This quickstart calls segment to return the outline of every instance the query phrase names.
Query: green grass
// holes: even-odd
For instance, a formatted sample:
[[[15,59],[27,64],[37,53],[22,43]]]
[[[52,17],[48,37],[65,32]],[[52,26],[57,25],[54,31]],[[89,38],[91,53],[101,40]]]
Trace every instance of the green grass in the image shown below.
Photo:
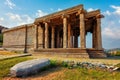
[[[16,64],[20,62],[25,61],[33,58],[29,57],[19,57],[21,58],[16,58],[4,60],[0,61],[0,79],[4,78],[4,77],[8,76],[10,68]]]

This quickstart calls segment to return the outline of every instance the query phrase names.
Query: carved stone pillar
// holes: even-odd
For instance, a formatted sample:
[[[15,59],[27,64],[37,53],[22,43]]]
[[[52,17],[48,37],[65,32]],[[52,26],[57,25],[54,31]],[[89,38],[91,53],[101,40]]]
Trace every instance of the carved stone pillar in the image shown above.
[[[72,25],[68,24],[68,48],[71,48],[71,26]]]
[[[38,47],[39,49],[43,48],[43,29],[41,25],[42,24],[39,24],[38,29]]]
[[[63,15],[62,18],[63,16],[63,48],[67,48],[67,15]]]
[[[75,47],[74,46],[74,42],[72,41],[74,41],[73,38],[74,40],[73,31],[71,28],[71,48]]]
[[[96,17],[97,25],[97,47],[100,51],[102,48],[102,43],[101,30],[101,18],[105,17],[104,16],[100,14],[99,13]]]
[[[78,46],[78,36],[76,34],[74,37],[74,47],[77,48]]]
[[[48,29],[48,24],[49,23],[45,22],[45,48],[49,48],[49,39],[48,32],[49,34]]]
[[[81,49],[87,48],[86,47],[86,41],[85,30],[85,26],[84,13],[82,12],[80,12],[79,17],[80,21],[79,25],[80,23],[80,43]]]
[[[55,30],[54,26],[52,26],[52,30],[51,43],[51,48],[54,48],[55,46]]]
[[[57,48],[60,48],[61,43],[59,34],[59,30],[57,30]]]
[[[94,24],[93,27],[92,40],[92,46],[93,48],[97,48],[97,31],[96,33],[97,29],[96,24]]]
[[[38,26],[34,24],[34,31],[35,35],[34,42],[34,50],[37,50],[38,48]]]

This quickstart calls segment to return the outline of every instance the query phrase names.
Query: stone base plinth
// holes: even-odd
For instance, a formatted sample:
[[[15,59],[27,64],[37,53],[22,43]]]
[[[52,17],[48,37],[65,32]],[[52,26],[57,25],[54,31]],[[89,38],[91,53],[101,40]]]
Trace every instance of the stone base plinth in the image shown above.
[[[103,51],[103,50],[88,49],[72,48],[65,48],[67,49],[59,48],[56,48],[52,49],[44,49],[34,50],[35,55],[36,53],[39,54],[43,54],[53,56],[65,57],[69,57],[82,58],[105,58],[106,56]]]

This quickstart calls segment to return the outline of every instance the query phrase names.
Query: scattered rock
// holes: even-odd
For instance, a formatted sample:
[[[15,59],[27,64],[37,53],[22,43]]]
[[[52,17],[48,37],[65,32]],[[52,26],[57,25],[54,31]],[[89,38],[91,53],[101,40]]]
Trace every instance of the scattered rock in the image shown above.
[[[45,67],[48,67],[46,66],[50,65],[50,60],[48,59],[33,59],[35,60],[30,60],[19,63],[14,66],[10,69],[10,72],[11,76],[16,77],[25,77],[29,75],[34,74],[38,72]]]
[[[120,71],[120,67],[110,66],[109,66],[105,64],[99,63],[95,63],[83,62],[79,62],[69,61],[65,61],[62,63],[66,63],[70,69],[77,67],[85,68],[90,69],[101,69],[106,71],[106,70],[111,72],[116,71]]]

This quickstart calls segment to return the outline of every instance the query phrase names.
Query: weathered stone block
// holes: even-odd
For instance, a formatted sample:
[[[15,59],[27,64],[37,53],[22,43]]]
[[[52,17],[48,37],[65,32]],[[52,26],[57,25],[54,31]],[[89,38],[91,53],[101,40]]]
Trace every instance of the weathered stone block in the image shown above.
[[[39,71],[45,67],[48,67],[46,66],[50,65],[50,63],[49,59],[33,59],[35,60],[31,60],[19,63],[14,66],[10,69],[11,76],[16,77],[25,77],[29,75],[37,73]]]

